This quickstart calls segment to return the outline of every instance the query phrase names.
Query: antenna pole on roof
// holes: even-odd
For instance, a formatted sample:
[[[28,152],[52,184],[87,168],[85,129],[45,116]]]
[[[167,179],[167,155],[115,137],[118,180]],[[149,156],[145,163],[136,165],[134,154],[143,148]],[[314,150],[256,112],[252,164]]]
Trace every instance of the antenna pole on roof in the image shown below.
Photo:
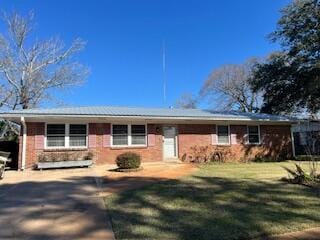
[[[162,50],[162,62],[163,78],[163,99],[165,105],[166,103],[166,55],[165,42],[163,39]]]

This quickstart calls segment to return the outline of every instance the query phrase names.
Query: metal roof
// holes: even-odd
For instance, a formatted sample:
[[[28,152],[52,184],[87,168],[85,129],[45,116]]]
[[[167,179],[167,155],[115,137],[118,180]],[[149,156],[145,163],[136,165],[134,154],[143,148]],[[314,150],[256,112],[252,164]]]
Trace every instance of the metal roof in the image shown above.
[[[17,110],[2,112],[0,113],[0,117],[4,118],[9,116],[12,117],[23,116],[27,117],[30,116],[34,117],[41,116],[74,116],[83,117],[87,116],[120,117],[138,117],[145,118],[149,117],[154,118],[171,118],[196,119],[219,120],[238,120],[283,121],[292,121],[295,119],[285,116],[274,115],[258,113],[246,113],[234,111],[217,111],[194,109],[159,108],[126,107],[104,106],[88,106],[84,107],[66,107],[60,108],[38,109],[33,109]]]

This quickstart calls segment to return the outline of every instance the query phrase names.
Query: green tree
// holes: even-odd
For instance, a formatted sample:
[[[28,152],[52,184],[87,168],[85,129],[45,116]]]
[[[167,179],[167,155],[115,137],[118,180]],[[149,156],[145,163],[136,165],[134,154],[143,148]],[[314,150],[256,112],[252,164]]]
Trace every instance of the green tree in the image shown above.
[[[282,15],[277,24],[277,28],[270,36],[271,40],[280,44],[282,48],[281,51],[273,54],[263,63],[257,64],[252,84],[254,91],[263,91],[263,105],[261,111],[269,113],[289,113],[303,110],[307,110],[311,115],[315,115],[320,109],[320,0],[295,0],[281,11]]]

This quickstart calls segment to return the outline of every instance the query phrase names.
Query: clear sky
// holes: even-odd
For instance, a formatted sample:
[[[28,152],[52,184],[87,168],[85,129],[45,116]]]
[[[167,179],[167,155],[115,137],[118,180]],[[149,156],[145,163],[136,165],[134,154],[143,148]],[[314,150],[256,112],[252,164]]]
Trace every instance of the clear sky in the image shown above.
[[[36,27],[35,31],[37,37],[42,39],[52,36],[59,36],[69,45],[74,38],[79,37],[88,42],[86,48],[79,56],[80,61],[90,67],[91,74],[84,85],[59,96],[67,105],[81,106],[88,105],[114,105],[160,107],[166,107],[174,104],[176,99],[184,92],[189,92],[197,94],[204,81],[213,69],[223,64],[234,63],[240,63],[252,56],[264,56],[279,47],[269,42],[265,36],[273,30],[280,15],[279,10],[290,2],[289,0],[160,0],[30,0],[0,0],[0,9],[9,12],[13,10],[23,13],[33,10],[35,14]],[[167,101],[163,102],[162,43],[165,39],[166,44],[167,66]],[[0,24],[0,33],[5,29]]]

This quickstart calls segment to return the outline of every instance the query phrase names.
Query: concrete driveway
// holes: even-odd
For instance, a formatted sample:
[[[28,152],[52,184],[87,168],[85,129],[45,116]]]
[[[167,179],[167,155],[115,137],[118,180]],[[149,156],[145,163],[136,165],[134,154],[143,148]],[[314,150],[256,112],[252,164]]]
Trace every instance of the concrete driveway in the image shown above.
[[[98,195],[98,190],[96,185],[94,169],[82,169],[77,171],[71,170],[34,172],[30,173],[9,172],[4,180],[0,181],[0,239],[59,239],[113,239],[114,237],[102,200]]]

